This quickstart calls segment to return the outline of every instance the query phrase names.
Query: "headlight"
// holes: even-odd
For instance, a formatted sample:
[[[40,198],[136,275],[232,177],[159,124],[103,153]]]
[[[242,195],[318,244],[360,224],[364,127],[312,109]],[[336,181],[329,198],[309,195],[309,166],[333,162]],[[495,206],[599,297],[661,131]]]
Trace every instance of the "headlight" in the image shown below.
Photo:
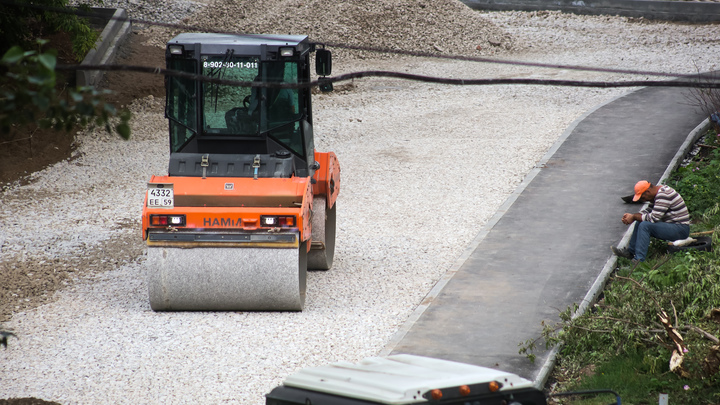
[[[186,218],[185,215],[150,215],[150,226],[185,226],[186,222]]]
[[[282,227],[286,228],[295,226],[295,216],[261,216],[260,221],[260,227]]]
[[[183,46],[181,45],[169,45],[168,48],[171,55],[182,55],[183,53]]]

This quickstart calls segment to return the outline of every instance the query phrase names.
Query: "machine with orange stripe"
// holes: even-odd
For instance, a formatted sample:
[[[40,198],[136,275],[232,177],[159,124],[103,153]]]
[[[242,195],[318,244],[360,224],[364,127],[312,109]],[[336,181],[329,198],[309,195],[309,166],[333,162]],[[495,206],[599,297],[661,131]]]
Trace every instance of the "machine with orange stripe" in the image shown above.
[[[179,35],[167,43],[166,54],[168,69],[188,73],[166,78],[166,116],[169,121],[170,162],[167,175],[150,177],[142,215],[142,235],[148,246],[147,266],[150,304],[153,310],[303,310],[307,268],[326,270],[332,267],[335,245],[336,203],[340,187],[340,167],[335,153],[315,151],[312,127],[311,89],[301,84],[310,82],[310,55],[315,53],[317,75],[330,75],[330,53],[303,36],[251,35],[187,33]]]

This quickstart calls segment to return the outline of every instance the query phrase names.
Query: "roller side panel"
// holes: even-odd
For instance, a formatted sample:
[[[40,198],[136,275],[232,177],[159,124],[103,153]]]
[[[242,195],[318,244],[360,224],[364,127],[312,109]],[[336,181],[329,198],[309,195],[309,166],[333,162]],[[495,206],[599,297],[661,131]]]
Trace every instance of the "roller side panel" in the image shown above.
[[[300,241],[309,241],[312,237],[312,220],[313,198],[312,186],[308,180],[301,208],[301,230]],[[306,249],[310,248],[309,243]]]
[[[326,195],[326,203],[328,208],[333,206],[338,196],[340,189],[340,167],[339,162],[336,156],[333,152],[319,152],[315,151],[315,160],[319,163],[320,167],[313,176],[314,181],[313,188],[313,194],[317,196],[322,195]]]

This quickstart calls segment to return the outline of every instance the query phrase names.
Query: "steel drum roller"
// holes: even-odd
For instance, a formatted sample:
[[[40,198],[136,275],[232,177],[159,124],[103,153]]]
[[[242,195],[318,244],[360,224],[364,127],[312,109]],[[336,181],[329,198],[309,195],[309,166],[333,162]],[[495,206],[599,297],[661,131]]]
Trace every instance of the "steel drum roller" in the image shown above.
[[[298,311],[303,309],[305,298],[307,262],[306,243],[301,243],[299,248],[255,248],[207,247],[187,248],[165,247],[148,247],[147,267],[150,302],[152,309],[156,311],[185,310],[202,311],[279,310]]]

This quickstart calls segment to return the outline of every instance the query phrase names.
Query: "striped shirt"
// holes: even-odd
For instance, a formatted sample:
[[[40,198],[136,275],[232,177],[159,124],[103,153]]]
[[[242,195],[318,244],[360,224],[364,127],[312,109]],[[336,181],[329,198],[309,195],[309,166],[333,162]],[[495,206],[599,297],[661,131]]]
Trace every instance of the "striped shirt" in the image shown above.
[[[683,199],[678,192],[666,185],[662,185],[653,202],[647,207],[640,211],[643,221],[654,222],[661,222],[683,224],[689,225],[690,221],[689,213]]]

